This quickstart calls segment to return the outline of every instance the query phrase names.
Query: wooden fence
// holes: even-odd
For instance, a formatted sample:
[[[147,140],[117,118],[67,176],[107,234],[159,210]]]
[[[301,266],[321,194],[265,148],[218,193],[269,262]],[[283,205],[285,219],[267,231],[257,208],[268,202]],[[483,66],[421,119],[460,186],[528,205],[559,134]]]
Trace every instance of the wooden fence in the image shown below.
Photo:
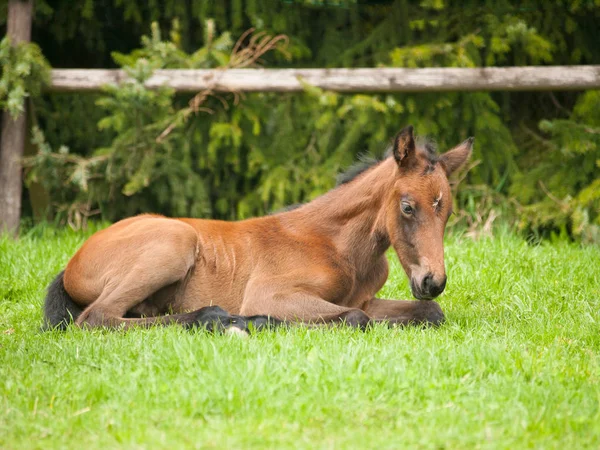
[[[580,90],[600,88],[600,65],[586,66],[549,66],[466,68],[426,68],[416,69],[396,68],[322,69],[297,69],[157,70],[147,82],[147,87],[169,86],[179,92],[196,92],[206,89],[224,92],[238,91],[243,92],[301,92],[304,83],[324,89],[342,92],[419,92],[454,91],[529,91],[552,90]],[[123,70],[54,69],[52,73],[52,80],[48,90],[54,92],[73,92],[98,91],[106,84],[126,82],[127,76]]]

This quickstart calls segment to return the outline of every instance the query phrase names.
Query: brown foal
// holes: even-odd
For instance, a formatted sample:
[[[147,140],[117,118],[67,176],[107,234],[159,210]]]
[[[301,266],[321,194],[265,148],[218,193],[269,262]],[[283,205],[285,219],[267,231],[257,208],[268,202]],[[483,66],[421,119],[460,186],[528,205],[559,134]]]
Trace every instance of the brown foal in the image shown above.
[[[202,308],[215,305],[238,317],[260,315],[291,322],[318,323],[344,322],[363,327],[370,321],[382,320],[401,324],[440,323],[445,318],[438,304],[431,300],[443,292],[446,282],[443,243],[444,229],[453,208],[448,176],[468,160],[473,142],[471,138],[444,154],[438,155],[426,146],[417,146],[410,125],[396,136],[390,155],[324,195],[293,210],[237,222],[181,218],[177,219],[145,214],[120,221],[90,237],[51,286],[46,301],[46,321],[49,326],[65,325],[72,316],[78,326],[98,327],[145,326],[174,323],[188,325],[202,322]],[[401,301],[374,298],[388,277],[388,264],[385,253],[392,245],[409,279],[413,295],[421,301]]]

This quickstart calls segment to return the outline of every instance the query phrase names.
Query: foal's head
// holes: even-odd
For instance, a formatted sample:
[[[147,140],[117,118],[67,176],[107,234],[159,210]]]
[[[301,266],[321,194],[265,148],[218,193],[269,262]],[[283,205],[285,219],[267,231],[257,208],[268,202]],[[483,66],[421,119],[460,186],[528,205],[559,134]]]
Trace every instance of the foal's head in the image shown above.
[[[470,155],[474,138],[470,138],[451,150],[441,155],[436,155],[433,150],[416,146],[412,126],[407,126],[396,136],[393,147],[393,155],[397,167],[395,180],[386,201],[387,230],[391,242],[410,281],[412,292],[417,299],[426,300],[433,299],[443,292],[446,282],[443,241],[445,227],[452,212],[452,200],[448,177],[465,163]]]

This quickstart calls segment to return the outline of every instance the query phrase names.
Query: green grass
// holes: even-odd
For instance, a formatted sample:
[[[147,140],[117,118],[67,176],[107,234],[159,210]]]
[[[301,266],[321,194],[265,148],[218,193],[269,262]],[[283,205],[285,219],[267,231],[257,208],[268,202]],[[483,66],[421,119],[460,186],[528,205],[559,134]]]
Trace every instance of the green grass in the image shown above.
[[[600,448],[600,249],[563,243],[532,246],[506,232],[492,239],[473,241],[456,234],[447,239],[448,286],[440,301],[449,321],[439,329],[387,329],[381,326],[367,332],[344,329],[317,330],[295,329],[267,332],[244,339],[171,328],[120,332],[93,331],[39,332],[42,301],[45,287],[86,237],[80,234],[37,227],[17,242],[0,238],[0,448],[328,448]],[[409,288],[395,257],[391,257],[392,271],[381,297],[409,298]]]

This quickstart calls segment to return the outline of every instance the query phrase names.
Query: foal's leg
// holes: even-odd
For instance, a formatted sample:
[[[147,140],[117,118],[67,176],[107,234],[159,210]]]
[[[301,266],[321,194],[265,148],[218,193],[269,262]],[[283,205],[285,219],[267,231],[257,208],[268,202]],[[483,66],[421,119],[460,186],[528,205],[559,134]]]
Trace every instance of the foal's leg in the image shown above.
[[[437,326],[444,322],[444,314],[438,303],[434,301],[417,301],[395,300],[389,300],[374,298],[364,306],[364,311],[375,320],[380,321],[385,320],[391,324],[412,325],[417,325],[421,324]]]
[[[195,265],[197,250],[197,234],[191,226],[180,222],[154,219],[131,224],[126,236],[122,241],[116,240],[116,244],[110,243],[100,243],[82,253],[81,257],[67,267],[66,275],[70,275],[74,289],[87,283],[94,284],[103,279],[103,286],[99,295],[81,314],[76,321],[76,325],[90,327],[112,327],[136,325],[149,326],[155,323],[166,324],[176,322],[180,323],[194,320],[195,314],[181,314],[156,318],[124,319],[125,313],[160,289],[171,284],[184,281]],[[120,258],[102,258],[103,254],[118,254]],[[122,247],[119,251],[115,250],[117,245]],[[88,266],[95,267],[93,273]]]
[[[359,309],[340,306],[326,301],[319,297],[306,293],[297,292],[288,294],[267,295],[259,296],[255,294],[246,295],[240,314],[244,315],[265,314],[287,322],[297,322],[315,324],[328,324],[343,323],[350,326],[364,328],[370,323],[370,318],[365,312]]]

